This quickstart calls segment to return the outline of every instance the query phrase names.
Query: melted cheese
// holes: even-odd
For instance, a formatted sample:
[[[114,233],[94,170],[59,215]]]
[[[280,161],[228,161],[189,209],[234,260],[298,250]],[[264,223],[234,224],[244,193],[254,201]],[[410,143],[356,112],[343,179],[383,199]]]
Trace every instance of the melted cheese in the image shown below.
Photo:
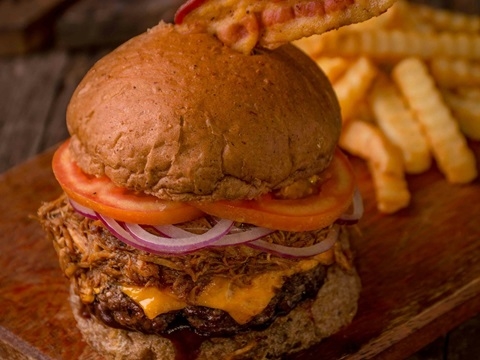
[[[256,276],[248,287],[236,287],[232,283],[232,279],[221,277],[215,277],[204,289],[200,295],[196,300],[196,305],[199,305],[223,310],[229,313],[236,322],[240,324],[245,324],[253,317],[262,311],[268,304],[275,294],[275,290],[280,288],[283,283],[283,272],[271,272]]]
[[[240,287],[234,284],[232,279],[220,276],[214,277],[210,283],[193,300],[189,301],[189,305],[210,307],[225,311],[240,324],[244,324],[263,311],[277,292],[282,287],[285,278],[296,273],[310,270],[320,264],[327,265],[333,263],[333,249],[307,260],[300,261],[294,266],[288,269],[268,272],[254,277],[248,285]],[[152,287],[145,288],[133,286],[122,286],[122,291],[139,305],[144,311],[147,317],[152,319],[159,315],[170,311],[183,309],[187,304],[178,298],[167,289],[160,289]]]
[[[144,311],[146,316],[151,319],[155,318],[157,315],[169,312],[175,310],[183,309],[186,305],[186,303],[176,298],[171,292],[166,289],[160,289],[153,287],[148,287],[146,288],[134,286],[122,286],[122,291],[139,305]]]

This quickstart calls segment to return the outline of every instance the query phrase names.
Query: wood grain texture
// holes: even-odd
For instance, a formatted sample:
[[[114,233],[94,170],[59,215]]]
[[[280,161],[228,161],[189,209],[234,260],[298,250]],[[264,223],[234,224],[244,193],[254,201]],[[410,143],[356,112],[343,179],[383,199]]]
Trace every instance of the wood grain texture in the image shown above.
[[[44,131],[45,125],[48,120],[57,89],[57,85],[62,78],[68,55],[62,52],[43,53],[26,58],[12,58],[0,60],[0,93],[4,97],[0,111],[3,116],[0,120],[2,141],[0,145],[0,172],[22,161],[25,154],[30,157],[38,153],[39,143],[39,138],[38,134]],[[8,151],[13,148],[17,151]]]
[[[143,32],[162,21],[173,22],[174,13],[183,0],[165,0],[161,1],[155,0],[107,0],[100,2],[96,0],[83,0],[68,9],[64,15],[58,21],[56,32],[56,42],[58,46],[65,48],[77,48],[97,46],[111,46],[125,41]]]
[[[297,359],[316,359],[319,352],[327,359],[404,358],[480,311],[480,226],[474,214],[480,214],[480,182],[458,187],[448,184],[436,169],[410,179],[414,200],[411,207],[396,214],[387,216],[378,213],[373,199],[374,193],[367,169],[361,160],[352,158],[360,187],[365,199],[366,213],[353,240],[358,268],[363,284],[358,314],[350,326],[311,349],[293,357]],[[0,179],[0,211],[5,215],[0,220],[0,266],[3,270],[0,276],[0,309],[4,309],[0,321],[2,329],[0,347],[5,351],[13,341],[5,340],[5,331],[29,346],[18,349],[10,345],[10,352],[32,349],[50,359],[93,359],[100,358],[81,340],[67,302],[68,285],[60,272],[52,245],[47,241],[34,215],[42,201],[54,199],[61,192],[50,170],[51,150],[40,156],[5,173]],[[480,145],[472,144],[478,157],[480,157]]]
[[[92,52],[69,53],[58,51],[34,54],[27,57],[18,56],[0,59],[0,173],[28,159],[68,137],[65,121],[65,113],[68,102],[75,88],[91,65],[108,50],[104,49]]]
[[[74,0],[20,0],[14,1],[8,0],[0,1],[0,55],[6,55],[23,54],[29,51],[36,50],[44,46],[50,42],[54,28],[55,20],[63,10],[74,2]]]

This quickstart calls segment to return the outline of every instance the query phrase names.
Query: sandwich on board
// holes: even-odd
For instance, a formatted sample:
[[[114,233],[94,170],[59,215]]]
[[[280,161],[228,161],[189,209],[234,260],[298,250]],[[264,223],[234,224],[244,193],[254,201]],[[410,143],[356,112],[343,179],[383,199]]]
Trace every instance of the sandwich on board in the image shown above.
[[[341,128],[340,109],[331,85],[316,64],[294,46],[287,44],[268,49],[259,41],[247,52],[226,45],[216,33],[207,31],[181,7],[181,24],[161,23],[113,50],[90,69],[75,91],[67,109],[67,125],[71,137],[57,149],[51,166],[64,194],[39,208],[40,221],[58,253],[60,267],[71,284],[70,304],[82,335],[100,354],[118,359],[175,359],[188,346],[190,359],[272,359],[307,348],[350,323],[356,312],[360,286],[349,243],[349,226],[361,217],[362,206],[348,159],[336,148]],[[223,1],[204,1],[192,8],[197,9]],[[338,10],[344,15],[350,5]]]

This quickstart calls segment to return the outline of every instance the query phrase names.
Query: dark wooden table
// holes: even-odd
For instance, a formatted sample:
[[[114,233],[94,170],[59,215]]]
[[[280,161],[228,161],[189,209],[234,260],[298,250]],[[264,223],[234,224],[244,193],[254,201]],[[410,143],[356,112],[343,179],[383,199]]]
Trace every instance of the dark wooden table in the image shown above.
[[[65,109],[73,90],[87,70],[96,60],[120,42],[156,23],[160,18],[171,20],[173,10],[181,0],[163,1],[154,0],[130,1],[110,0],[100,2],[96,0],[70,1],[24,1],[0,0],[0,42],[8,39],[4,46],[0,45],[0,92],[0,172],[13,173],[18,165],[53,147],[68,136],[65,125]],[[480,359],[480,314],[441,336],[414,354],[409,359],[451,360],[456,359]],[[480,2],[476,0],[437,0],[428,2],[438,6],[472,12],[480,13]],[[2,7],[7,3],[34,3],[38,13],[26,15],[21,19],[8,18]],[[8,38],[1,35],[2,31],[8,34]],[[0,315],[9,309],[0,309]],[[38,35],[36,39],[32,32]],[[0,275],[0,290],[2,285]]]

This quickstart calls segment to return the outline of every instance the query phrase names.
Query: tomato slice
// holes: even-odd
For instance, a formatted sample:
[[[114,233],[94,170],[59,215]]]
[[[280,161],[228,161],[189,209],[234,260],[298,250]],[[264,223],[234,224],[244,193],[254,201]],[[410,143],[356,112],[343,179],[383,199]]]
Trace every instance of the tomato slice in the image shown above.
[[[224,200],[212,202],[191,202],[192,205],[211,215],[277,230],[294,231],[310,231],[327,227],[340,217],[350,206],[355,188],[355,181],[352,169],[348,159],[341,151],[337,150],[330,166],[326,169],[325,180],[319,184],[319,190],[317,194],[298,199],[276,199],[270,193],[256,200],[234,200],[230,201]]]
[[[69,139],[58,148],[54,155],[52,165],[53,171],[57,180],[64,191],[72,200],[97,212],[120,221],[143,224],[154,225],[174,224],[195,219],[203,215],[202,211],[186,203],[161,200],[154,196],[136,192],[117,186],[107,176],[97,177],[86,174],[72,160],[68,145]]]
[[[278,199],[269,194],[263,196],[256,200],[223,200],[211,202],[176,202],[162,200],[150,195],[139,193],[117,186],[105,176],[97,177],[86,174],[72,160],[67,139],[54,154],[52,166],[55,177],[67,195],[78,203],[102,214],[124,222],[155,225],[173,224],[192,220],[207,214],[277,230],[294,231],[309,231],[323,228],[331,224],[349,209],[355,187],[355,182],[352,169],[348,160],[341,151],[337,150],[331,164],[322,176],[325,180],[320,183],[318,193],[299,199]]]

